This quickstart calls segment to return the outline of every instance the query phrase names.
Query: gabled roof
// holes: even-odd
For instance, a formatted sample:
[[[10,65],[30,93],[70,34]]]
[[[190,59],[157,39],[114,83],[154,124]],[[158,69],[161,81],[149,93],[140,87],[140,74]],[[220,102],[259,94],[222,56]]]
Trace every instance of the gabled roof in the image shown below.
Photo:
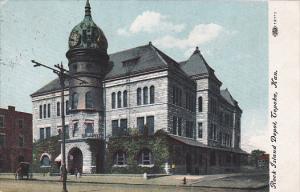
[[[187,74],[191,76],[195,75],[204,74],[209,74],[212,69],[208,65],[206,61],[202,55],[197,47],[196,49],[187,61],[181,62],[181,67]]]
[[[221,95],[230,105],[235,106],[236,101],[234,100],[227,88],[226,89],[220,90],[220,93]]]
[[[233,98],[228,89],[226,88],[227,89],[220,90],[220,93],[222,97],[223,97],[226,102],[232,106],[236,107],[241,110],[239,106],[237,101]]]
[[[142,72],[149,71],[157,69],[166,69],[170,65],[178,65],[175,61],[161,51],[155,47],[150,43],[146,45],[130,49],[112,54],[109,56],[112,67],[111,71],[106,75],[106,80],[113,78],[125,76],[129,74],[134,74]]]
[[[196,49],[187,61],[180,62],[180,65],[183,71],[191,77],[204,76],[202,75],[210,76],[221,84],[221,83],[216,76],[215,77],[214,71],[207,63],[200,51],[198,47],[196,47]]]
[[[161,51],[152,45],[151,41],[149,44],[130,49],[115,53],[109,55],[109,63],[112,65],[110,70],[106,76],[105,80],[116,78],[120,78],[129,75],[135,74],[142,73],[155,70],[166,69],[170,66],[177,66],[178,69],[181,70],[178,63]],[[30,96],[36,96],[41,94],[60,90],[59,79],[55,79],[37,91]],[[64,86],[68,87],[70,82],[66,81]]]

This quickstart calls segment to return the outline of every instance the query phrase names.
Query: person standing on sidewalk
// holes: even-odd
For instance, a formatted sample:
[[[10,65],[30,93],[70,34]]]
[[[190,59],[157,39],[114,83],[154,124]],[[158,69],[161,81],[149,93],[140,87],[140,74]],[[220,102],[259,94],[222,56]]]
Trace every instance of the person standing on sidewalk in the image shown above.
[[[78,172],[79,172],[77,168],[75,168],[74,173],[75,179],[79,178],[78,177]]]

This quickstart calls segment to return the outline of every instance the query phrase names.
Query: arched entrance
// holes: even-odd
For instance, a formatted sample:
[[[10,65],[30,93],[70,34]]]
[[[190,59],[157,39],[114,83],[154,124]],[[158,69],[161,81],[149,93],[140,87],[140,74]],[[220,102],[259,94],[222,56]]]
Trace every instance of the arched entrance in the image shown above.
[[[76,147],[75,147],[71,149],[68,154],[68,172],[72,174],[74,174],[75,170],[82,172],[83,161],[83,157],[82,153],[80,149]]]

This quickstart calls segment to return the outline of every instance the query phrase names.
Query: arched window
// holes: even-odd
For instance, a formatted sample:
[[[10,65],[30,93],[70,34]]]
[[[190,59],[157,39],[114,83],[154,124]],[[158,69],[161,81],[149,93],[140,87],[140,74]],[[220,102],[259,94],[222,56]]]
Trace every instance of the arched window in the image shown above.
[[[49,156],[45,155],[43,155],[41,159],[41,166],[44,167],[50,167],[50,160]]]
[[[143,149],[140,153],[139,159],[139,163],[143,165],[151,165],[153,162],[152,155],[151,151],[147,149]]]
[[[121,97],[121,91],[119,91],[117,95],[117,107],[120,108],[121,108],[121,100],[122,102]]]
[[[123,107],[127,107],[127,91],[125,91],[127,90],[123,91]]]
[[[42,119],[43,117],[43,113],[42,108],[43,108],[41,104],[39,107],[39,118]]]
[[[46,104],[44,104],[43,107],[43,117],[46,118]]]
[[[202,97],[199,97],[198,100],[198,112],[202,112],[203,111],[202,106]]]
[[[51,114],[51,104],[48,104],[48,118],[50,118]]]
[[[115,109],[116,105],[116,95],[114,91],[111,95],[111,99],[112,109]]]
[[[137,91],[137,105],[141,105],[141,88],[138,88]]]
[[[72,109],[77,109],[78,103],[78,95],[76,92],[72,94]]]
[[[93,108],[93,102],[92,95],[90,91],[88,91],[85,96],[85,100],[86,108]]]
[[[114,156],[114,161],[115,165],[125,165],[127,164],[126,159],[126,153],[120,150],[121,151],[116,152]]]
[[[144,104],[148,104],[148,87],[144,87],[143,90],[143,102]]]
[[[154,103],[155,101],[155,90],[154,86],[151,86],[150,89],[150,104]]]

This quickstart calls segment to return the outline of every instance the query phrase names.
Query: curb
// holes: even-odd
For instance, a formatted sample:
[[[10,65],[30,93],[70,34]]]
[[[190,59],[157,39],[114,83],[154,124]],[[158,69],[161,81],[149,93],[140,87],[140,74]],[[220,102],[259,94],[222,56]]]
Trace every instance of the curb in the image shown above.
[[[84,183],[89,184],[100,185],[98,184],[111,185],[127,185],[148,186],[155,186],[168,187],[172,187],[179,188],[177,187],[186,188],[207,188],[226,189],[234,189],[249,190],[253,190],[262,189],[269,186],[268,184],[262,186],[256,187],[249,187],[245,188],[237,187],[221,187],[205,186],[193,186],[192,184],[182,185],[176,185],[158,184],[154,184],[148,183],[150,184],[134,183],[120,183],[102,182],[83,181],[67,181],[67,183],[72,183],[76,184],[76,183],[80,184]],[[18,181],[26,181],[41,182],[60,183],[63,181],[49,180],[30,179],[17,180],[8,178],[0,178],[0,182],[2,180],[12,180],[17,182]]]

